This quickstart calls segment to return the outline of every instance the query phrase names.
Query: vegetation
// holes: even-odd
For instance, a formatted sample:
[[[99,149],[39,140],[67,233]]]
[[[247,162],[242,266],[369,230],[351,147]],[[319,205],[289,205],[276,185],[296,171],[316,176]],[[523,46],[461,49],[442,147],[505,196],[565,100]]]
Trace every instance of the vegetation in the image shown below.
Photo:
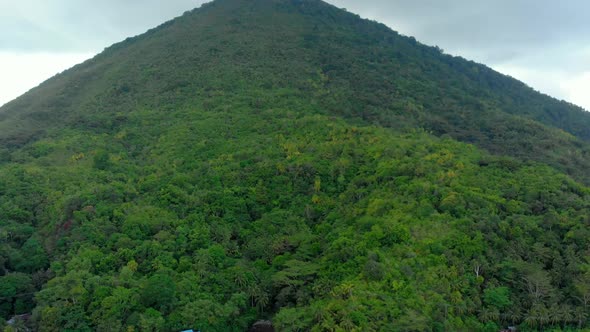
[[[0,110],[0,314],[5,318],[32,312],[31,324],[38,331],[176,331],[190,327],[210,331],[243,331],[258,319],[270,318],[280,331],[498,331],[502,326],[517,325],[524,331],[590,329],[590,199],[587,130],[590,117],[575,107],[538,94],[518,82],[473,63],[447,55],[319,1],[218,0],[143,35],[111,47],[97,57],[58,76]]]

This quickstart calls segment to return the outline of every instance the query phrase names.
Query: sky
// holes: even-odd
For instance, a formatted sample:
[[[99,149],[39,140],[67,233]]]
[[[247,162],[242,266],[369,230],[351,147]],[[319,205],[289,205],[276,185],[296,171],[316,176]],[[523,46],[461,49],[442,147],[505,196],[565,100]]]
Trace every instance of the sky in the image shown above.
[[[569,101],[590,110],[590,1],[583,0],[382,0],[327,0],[332,4],[366,18],[381,22],[402,34],[415,37],[424,44],[440,46],[447,53],[483,63],[498,71],[523,81],[537,90],[555,97]],[[200,0],[0,0],[0,105],[10,101],[54,75],[93,56],[112,44],[143,32],[206,2]]]

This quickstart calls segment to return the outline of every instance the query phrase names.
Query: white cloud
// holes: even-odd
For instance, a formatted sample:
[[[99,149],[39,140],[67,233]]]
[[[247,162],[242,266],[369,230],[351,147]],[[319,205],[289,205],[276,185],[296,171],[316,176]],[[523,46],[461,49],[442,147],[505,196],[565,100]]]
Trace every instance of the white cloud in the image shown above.
[[[28,53],[0,52],[0,84],[0,106],[16,98],[51,77],[60,72],[86,60],[93,56],[93,53]]]
[[[498,64],[491,67],[497,71],[513,77],[523,82],[537,90],[543,93],[563,99],[567,94],[562,85],[565,73],[556,70],[526,67],[524,66],[512,64]]]
[[[567,92],[568,98],[566,98],[575,104],[582,105],[586,110],[590,110],[590,71],[586,71],[579,74],[575,76],[565,80],[561,83],[562,89]]]
[[[533,69],[524,67],[507,65],[498,65],[493,68],[498,71],[506,74],[526,83],[539,91],[575,104],[584,108],[590,111],[590,71],[577,73],[570,73],[565,71],[541,69]]]
[[[539,63],[538,59],[543,57],[544,53],[537,53],[532,56],[522,57],[516,60],[491,64],[491,67],[495,70],[513,77],[523,82],[541,92],[559,99],[562,99],[582,107],[590,111],[590,54],[589,50],[581,50],[579,51],[573,51],[560,57],[563,65],[558,62],[550,65]],[[554,59],[560,58],[556,56]]]

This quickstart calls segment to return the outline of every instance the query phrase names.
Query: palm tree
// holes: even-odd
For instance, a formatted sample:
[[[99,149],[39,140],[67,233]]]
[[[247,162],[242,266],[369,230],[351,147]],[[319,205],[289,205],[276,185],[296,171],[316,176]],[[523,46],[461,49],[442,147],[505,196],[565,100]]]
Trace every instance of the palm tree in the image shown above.
[[[533,328],[537,327],[538,323],[539,323],[538,318],[535,311],[531,309],[525,314],[524,321],[529,327]]]
[[[255,302],[256,300],[256,306],[259,312],[262,313],[264,312],[264,308],[269,304],[270,300],[269,294],[267,292],[263,291],[256,297]]]
[[[494,308],[490,308],[486,307],[481,310],[479,316],[482,321],[487,322],[494,322],[499,320],[500,316],[500,314],[498,310]]]
[[[573,315],[578,324],[578,328],[581,329],[585,323],[586,323],[588,318],[588,314],[585,309],[586,308],[579,307],[575,309]]]
[[[571,323],[575,322],[575,318],[573,314],[574,309],[570,306],[568,305],[564,305],[559,308],[559,310],[561,314],[561,320],[563,323],[564,330],[567,326],[570,322]]]
[[[549,321],[550,321],[552,325],[558,325],[558,323],[562,321],[563,318],[562,317],[563,313],[561,309],[555,304],[551,306],[551,307],[548,311],[549,317]]]
[[[509,319],[512,323],[514,325],[518,325],[518,323],[522,322],[523,316],[523,315],[519,310],[514,308],[508,314]]]

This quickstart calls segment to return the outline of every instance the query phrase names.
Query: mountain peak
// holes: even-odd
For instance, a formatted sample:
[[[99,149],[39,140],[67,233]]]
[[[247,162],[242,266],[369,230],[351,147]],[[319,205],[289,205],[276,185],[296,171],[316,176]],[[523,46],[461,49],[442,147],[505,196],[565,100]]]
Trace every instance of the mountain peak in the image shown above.
[[[447,134],[457,139],[476,144],[493,152],[551,162],[552,166],[561,168],[561,158],[557,158],[544,146],[523,144],[519,141],[558,141],[572,147],[590,139],[590,116],[580,108],[539,94],[517,81],[476,63],[441,53],[440,48],[424,46],[412,38],[402,36],[383,25],[363,19],[319,0],[216,0],[144,34],[115,45],[97,57],[57,77],[0,110],[5,120],[0,125],[0,140],[11,146],[19,146],[38,137],[50,127],[77,122],[87,112],[94,112],[106,103],[110,112],[127,112],[140,96],[150,96],[142,102],[154,105],[182,103],[187,92],[196,98],[207,91],[216,90],[230,93],[242,89],[290,89],[298,92],[323,112],[397,129],[419,126],[440,135]],[[532,124],[528,121],[534,121],[535,132],[528,138],[513,137],[514,141],[503,141],[508,138],[501,133],[509,122],[526,136]],[[576,158],[575,164],[584,165],[588,162]],[[20,125],[14,125],[12,114],[19,119]],[[97,105],[86,105],[89,100],[100,101]]]

